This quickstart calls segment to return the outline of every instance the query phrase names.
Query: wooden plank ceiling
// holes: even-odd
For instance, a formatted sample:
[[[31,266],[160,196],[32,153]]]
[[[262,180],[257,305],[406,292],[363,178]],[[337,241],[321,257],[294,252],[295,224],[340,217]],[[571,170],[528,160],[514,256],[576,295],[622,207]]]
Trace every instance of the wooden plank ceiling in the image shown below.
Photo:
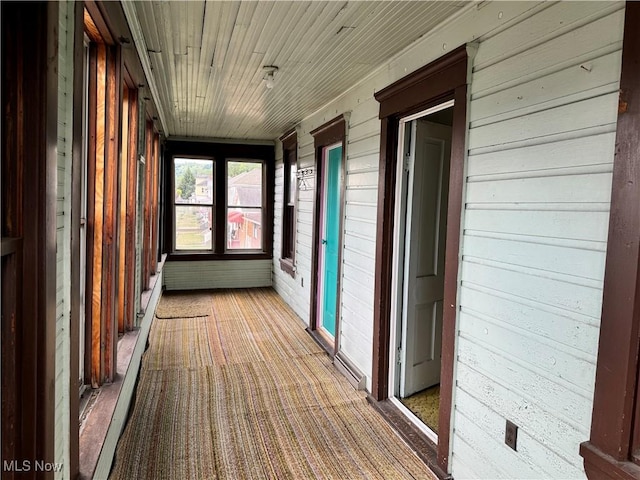
[[[138,30],[138,51],[147,54],[160,104],[161,120],[167,136],[246,139],[273,139],[351,87],[385,61],[439,24],[464,6],[465,2],[429,1],[292,1],[137,1],[126,13],[133,31]],[[266,89],[263,68],[267,65],[277,65],[273,89]]]

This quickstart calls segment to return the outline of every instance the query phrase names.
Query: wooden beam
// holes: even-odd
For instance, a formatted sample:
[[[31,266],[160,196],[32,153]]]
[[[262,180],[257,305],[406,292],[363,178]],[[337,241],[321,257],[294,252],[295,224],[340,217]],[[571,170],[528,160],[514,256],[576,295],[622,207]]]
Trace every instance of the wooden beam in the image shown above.
[[[126,264],[126,258],[127,236],[126,222],[128,175],[129,171],[128,167],[129,153],[129,120],[130,114],[129,89],[124,87],[122,93],[122,121],[121,125],[122,137],[122,146],[119,159],[120,163],[120,184],[123,189],[120,196],[119,209],[119,220],[121,228],[119,230],[119,246],[118,251],[119,259],[119,263],[123,268]],[[125,314],[127,278],[127,272],[125,268],[118,269],[118,307],[117,315],[118,327],[118,333],[121,334],[125,332]]]
[[[15,434],[20,431],[20,417],[21,412],[19,399],[21,392],[17,389],[19,374],[19,338],[21,310],[19,300],[22,295],[20,274],[22,259],[21,247],[19,251],[2,258],[2,311],[1,322],[2,348],[1,352],[2,372],[1,378],[2,398],[2,460],[9,460],[20,458],[20,453],[19,437]],[[9,480],[14,478],[14,472],[4,472]]]
[[[103,376],[105,380],[111,381],[116,371],[115,367],[117,348],[117,300],[116,296],[117,286],[118,255],[117,242],[118,237],[119,175],[119,145],[120,93],[122,84],[120,62],[119,47],[107,47],[107,53],[105,113],[105,158],[104,223],[102,240],[103,244],[102,310],[101,314],[103,349]]]
[[[57,193],[57,63],[49,60],[55,57],[57,45],[58,7],[57,3],[9,4],[2,3],[2,15],[3,68],[6,76],[2,85],[2,98],[4,112],[2,158],[2,235],[14,238],[13,247],[4,249],[8,255],[2,258],[2,441],[3,455],[13,455],[8,460],[38,459],[48,463],[54,460],[56,275],[56,203],[50,201]],[[17,477],[16,470],[7,473],[3,468],[3,478]],[[35,478],[35,472],[24,472],[19,478]],[[38,472],[39,478],[54,478],[52,473]]]
[[[2,126],[2,159],[1,165],[2,187],[2,237],[13,237],[22,246],[23,222],[23,207],[22,203],[24,172],[23,152],[24,146],[24,109],[22,105],[24,97],[23,87],[25,83],[23,58],[24,60],[25,47],[20,37],[20,13],[14,4],[0,4],[2,8],[2,42],[3,46],[2,67],[4,74],[2,85],[2,99],[4,115]],[[9,254],[3,247],[2,258],[1,282],[2,306],[0,331],[1,347],[1,429],[2,460],[18,459],[22,454],[22,389],[18,389],[18,379],[24,376],[21,363],[22,293],[22,282],[20,277],[23,263],[22,256]],[[15,471],[3,472],[3,476],[10,480],[15,479]]]
[[[85,0],[85,22],[88,26],[87,31],[92,41],[112,45],[115,43],[114,38],[108,25],[107,24],[107,20],[103,15],[99,3],[93,0]]]
[[[130,96],[128,150],[129,155],[128,158],[126,222],[126,253],[125,266],[127,274],[127,281],[128,285],[127,292],[125,316],[125,330],[131,330],[134,326],[136,314],[135,299],[135,263],[137,202],[136,204],[137,194],[138,132],[138,104],[137,91],[132,89],[129,94]]]
[[[105,145],[106,123],[105,113],[106,99],[106,46],[102,44],[94,44],[91,50],[95,50],[96,60],[96,73],[95,134],[95,158],[89,160],[95,167],[94,188],[93,197],[89,197],[89,202],[93,201],[92,209],[94,213],[93,230],[93,255],[91,260],[93,267],[91,301],[92,305],[91,322],[91,360],[91,384],[95,388],[101,385],[104,379],[103,372],[104,360],[101,347],[102,333],[102,288],[103,274],[102,270],[103,248],[104,204],[105,172]]]
[[[94,198],[95,200],[96,182],[97,132],[97,113],[96,109],[97,101],[97,45],[90,45],[89,50],[88,85],[88,120],[87,158],[86,165],[87,199],[86,237],[85,288],[85,328],[84,383],[93,385],[92,377],[93,367],[93,306],[94,262],[95,250],[94,246],[96,234],[95,229],[96,224]]]

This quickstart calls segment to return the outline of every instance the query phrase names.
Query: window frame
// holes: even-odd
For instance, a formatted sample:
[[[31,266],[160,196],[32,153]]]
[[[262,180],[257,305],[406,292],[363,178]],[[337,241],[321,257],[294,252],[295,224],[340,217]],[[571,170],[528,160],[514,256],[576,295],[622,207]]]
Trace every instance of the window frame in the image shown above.
[[[225,241],[224,250],[226,254],[247,253],[263,253],[265,240],[264,235],[265,230],[263,226],[266,224],[267,220],[265,212],[266,208],[266,164],[264,160],[240,158],[227,158],[224,165],[225,177],[225,206],[224,210],[225,228]],[[259,207],[253,206],[230,205],[228,197],[228,167],[229,163],[252,163],[261,165],[262,173],[261,205]],[[262,247],[258,249],[230,248],[227,246],[226,237],[228,230],[228,212],[229,208],[244,208],[255,209],[260,208],[261,214],[261,222],[262,236],[261,241]],[[251,236],[254,237],[255,227],[252,227],[253,230]]]
[[[173,200],[172,207],[172,217],[173,225],[176,225],[176,207],[185,206],[191,206],[210,207],[212,215],[211,226],[212,236],[210,249],[177,249],[177,230],[173,227],[172,234],[172,253],[182,254],[183,253],[213,253],[215,250],[215,239],[214,235],[217,217],[216,216],[216,165],[216,158],[204,156],[184,155],[173,155],[171,158],[171,184],[170,188]],[[176,159],[183,159],[197,161],[208,161],[212,162],[213,193],[211,204],[205,204],[175,203],[176,182],[175,173],[175,163]]]
[[[273,259],[273,216],[275,164],[274,146],[272,142],[260,141],[250,144],[179,140],[168,140],[164,153],[164,171],[168,181],[164,196],[168,211],[171,208],[172,214],[167,216],[163,231],[164,242],[167,252],[167,261],[254,260]],[[175,213],[175,179],[173,158],[193,158],[214,159],[214,193],[213,250],[193,251],[176,250],[174,237]],[[226,245],[227,226],[226,217],[227,192],[226,179],[227,165],[229,161],[263,162],[263,237],[262,248],[258,250],[227,250]],[[223,219],[222,229],[217,219]]]
[[[291,167],[295,164],[297,169],[297,163],[298,159],[297,150],[297,133],[295,129],[288,132],[279,139],[282,143],[283,159],[283,185],[282,208],[282,228],[280,262],[280,268],[295,279],[296,228],[297,210],[297,178],[291,178]],[[291,181],[295,182],[294,199],[291,198]]]

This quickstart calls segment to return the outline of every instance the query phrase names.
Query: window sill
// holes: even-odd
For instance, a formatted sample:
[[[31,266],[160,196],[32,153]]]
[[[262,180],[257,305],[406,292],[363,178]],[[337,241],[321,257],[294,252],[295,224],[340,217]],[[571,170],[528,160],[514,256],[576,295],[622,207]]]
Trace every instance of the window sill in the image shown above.
[[[220,254],[214,253],[174,252],[168,255],[167,260],[168,262],[177,261],[201,261],[224,260],[259,260],[272,259],[273,255],[264,252],[242,253],[228,253]]]
[[[292,259],[288,258],[281,258],[280,260],[280,264],[281,270],[282,270],[288,274],[293,278],[295,278],[295,266]]]

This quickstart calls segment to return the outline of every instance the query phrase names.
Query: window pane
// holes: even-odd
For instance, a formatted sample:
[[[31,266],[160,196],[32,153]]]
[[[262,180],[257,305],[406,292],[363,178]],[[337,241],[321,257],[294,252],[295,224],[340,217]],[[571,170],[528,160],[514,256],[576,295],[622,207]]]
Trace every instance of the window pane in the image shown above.
[[[297,180],[297,166],[294,162],[290,165],[289,182],[288,205],[293,206],[295,205],[296,192]]]
[[[176,217],[176,250],[211,250],[212,246],[212,208],[200,206],[182,206],[178,205],[175,207]]]
[[[262,207],[262,184],[263,180],[262,169],[262,163],[236,161],[227,163],[227,185],[228,189],[227,206],[248,207]]]
[[[175,203],[180,204],[204,204],[209,205],[213,204],[213,160],[205,160],[182,158],[174,158],[175,178]]]
[[[262,250],[262,209],[258,208],[229,208],[227,211],[227,249],[241,249]]]

